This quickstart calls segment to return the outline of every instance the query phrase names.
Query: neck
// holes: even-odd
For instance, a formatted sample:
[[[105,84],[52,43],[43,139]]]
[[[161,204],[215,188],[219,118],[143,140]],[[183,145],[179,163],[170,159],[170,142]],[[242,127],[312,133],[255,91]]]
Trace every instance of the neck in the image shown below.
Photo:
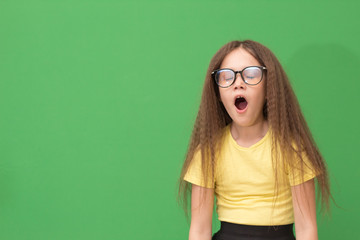
[[[250,143],[258,140],[265,136],[268,130],[268,124],[266,120],[263,120],[251,126],[247,127],[245,127],[237,125],[233,122],[232,121],[231,127],[231,131],[233,138],[237,141],[245,143]]]

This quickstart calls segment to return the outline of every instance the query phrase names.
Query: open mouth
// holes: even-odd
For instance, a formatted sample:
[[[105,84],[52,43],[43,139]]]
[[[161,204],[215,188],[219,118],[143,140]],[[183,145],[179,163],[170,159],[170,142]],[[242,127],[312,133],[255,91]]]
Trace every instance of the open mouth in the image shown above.
[[[247,107],[248,103],[244,97],[239,96],[239,98],[238,96],[235,100],[235,104],[236,108],[240,110],[244,110]]]

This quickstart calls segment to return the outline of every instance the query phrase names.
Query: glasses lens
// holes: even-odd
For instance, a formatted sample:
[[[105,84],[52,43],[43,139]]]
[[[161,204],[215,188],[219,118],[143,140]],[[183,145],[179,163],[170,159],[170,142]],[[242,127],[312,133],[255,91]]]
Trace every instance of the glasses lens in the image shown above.
[[[227,87],[231,85],[233,83],[234,79],[234,72],[230,70],[221,70],[217,72],[215,77],[217,84],[221,87]]]
[[[256,84],[260,82],[262,78],[262,69],[261,69],[257,67],[249,67],[243,70],[243,76],[246,83],[251,84]]]

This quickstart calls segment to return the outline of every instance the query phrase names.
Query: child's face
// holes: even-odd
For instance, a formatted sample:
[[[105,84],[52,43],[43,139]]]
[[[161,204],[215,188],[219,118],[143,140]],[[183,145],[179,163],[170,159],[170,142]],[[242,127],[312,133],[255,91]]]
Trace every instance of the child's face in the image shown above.
[[[239,73],[236,76],[235,82],[229,88],[223,88],[219,87],[220,97],[225,108],[235,124],[242,127],[249,127],[264,122],[263,112],[263,108],[265,101],[265,76],[259,84],[255,85],[247,85],[242,79]],[[243,70],[245,67],[252,66],[261,66],[255,58],[245,50],[241,48],[238,48],[229,53],[224,59],[221,65],[221,68],[229,68],[235,71]],[[240,98],[236,100],[239,96],[244,97],[246,101]]]

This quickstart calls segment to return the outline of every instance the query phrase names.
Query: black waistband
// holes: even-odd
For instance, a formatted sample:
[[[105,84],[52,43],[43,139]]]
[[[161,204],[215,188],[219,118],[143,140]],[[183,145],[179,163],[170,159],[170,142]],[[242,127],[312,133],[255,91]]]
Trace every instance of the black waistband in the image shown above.
[[[284,225],[270,226],[260,226],[248,225],[238,224],[226,222],[221,221],[221,227],[220,232],[230,235],[234,235],[235,236],[239,235],[264,236],[278,237],[287,236],[293,236],[293,224]]]

